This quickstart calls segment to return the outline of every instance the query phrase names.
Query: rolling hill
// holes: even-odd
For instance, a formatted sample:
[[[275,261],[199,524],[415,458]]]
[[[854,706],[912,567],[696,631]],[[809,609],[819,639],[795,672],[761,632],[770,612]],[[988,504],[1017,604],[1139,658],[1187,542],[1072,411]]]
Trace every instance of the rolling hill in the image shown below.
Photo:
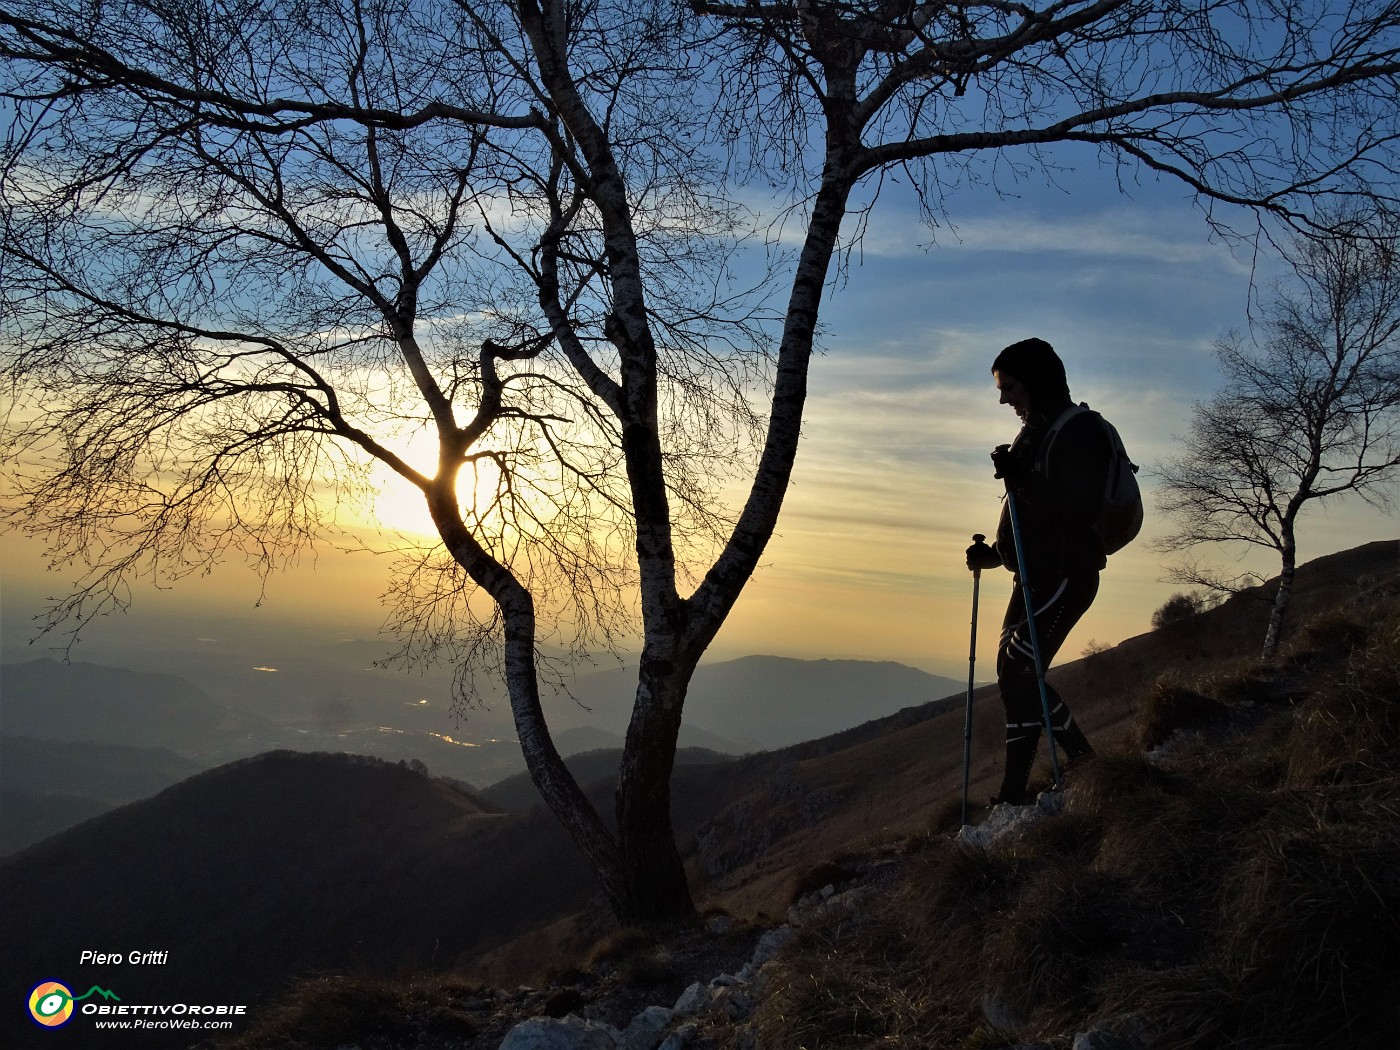
[[[228,736],[258,729],[258,724],[212,701],[202,690],[178,676],[82,663],[41,659],[4,666],[3,724],[6,735],[135,746],[167,748],[188,755],[211,751]]]
[[[408,967],[452,963],[471,946],[532,927],[542,898],[580,908],[592,892],[587,873],[553,820],[504,817],[470,793],[408,767],[363,757],[284,752],[264,754],[202,773],[143,801],[119,808],[0,862],[0,922],[7,934],[2,987],[29,987],[45,977],[110,988],[134,1002],[166,1002],[216,994],[220,1002],[247,1003],[282,987],[291,975],[350,967],[392,972]],[[135,950],[169,952],[162,966],[79,965],[84,949],[125,955]]]

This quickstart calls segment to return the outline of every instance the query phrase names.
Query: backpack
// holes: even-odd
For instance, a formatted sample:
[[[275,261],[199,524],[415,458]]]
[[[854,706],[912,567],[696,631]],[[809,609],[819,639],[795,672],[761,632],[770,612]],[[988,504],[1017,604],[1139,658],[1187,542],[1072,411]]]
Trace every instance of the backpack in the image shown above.
[[[1092,529],[1102,542],[1105,554],[1116,553],[1133,540],[1141,530],[1144,518],[1143,499],[1135,476],[1139,468],[1130,459],[1115,427],[1086,404],[1066,408],[1052,424],[1041,444],[1037,459],[1043,472],[1056,437],[1068,422],[1086,413],[1096,419],[1109,441],[1110,459],[1101,514]]]

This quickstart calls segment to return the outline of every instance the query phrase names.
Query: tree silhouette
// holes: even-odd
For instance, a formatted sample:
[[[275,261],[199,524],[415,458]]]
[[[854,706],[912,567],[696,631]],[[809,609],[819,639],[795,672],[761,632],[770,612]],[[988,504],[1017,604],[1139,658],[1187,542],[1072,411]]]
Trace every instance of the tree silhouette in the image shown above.
[[[1225,383],[1220,392],[1194,409],[1184,454],[1163,466],[1160,504],[1179,526],[1157,543],[1160,549],[1177,552],[1204,544],[1244,545],[1276,551],[1282,567],[1262,648],[1266,659],[1277,650],[1296,572],[1298,521],[1307,505],[1355,492],[1385,506],[1391,501],[1385,483],[1400,467],[1400,247],[1393,228],[1355,217],[1335,224],[1345,232],[1329,239],[1297,237],[1285,253],[1297,280],[1278,287],[1261,320],[1255,345],[1233,336],[1217,348]],[[1175,569],[1172,578],[1229,592],[1238,584],[1192,561]]]
[[[1046,4],[882,2],[710,3],[556,0],[456,4],[441,0],[143,0],[110,6],[63,0],[6,0],[0,10],[3,91],[13,116],[0,161],[4,248],[4,368],[14,400],[5,431],[14,521],[49,537],[53,559],[87,565],[88,574],[51,620],[72,627],[125,600],[132,576],[168,579],[240,556],[267,573],[337,525],[337,502],[364,500],[375,464],[420,490],[438,535],[392,576],[389,614],[409,657],[432,655],[503,673],[523,754],[541,794],[589,858],[618,917],[630,923],[688,914],[694,909],[670,823],[670,777],[689,677],[750,578],[775,528],[798,445],[818,314],[848,213],[870,207],[884,173],[911,177],[929,217],[942,210],[942,188],[987,160],[992,179],[1063,161],[1049,146],[1083,147],[1116,164],[1182,180],[1220,222],[1228,204],[1304,223],[1314,197],[1362,190],[1386,197],[1396,129],[1397,12],[1384,2],[1329,6],[1054,0]],[[642,637],[638,682],[611,822],[593,808],[553,747],[540,695],[542,641],[606,645],[635,628]],[[739,201],[777,185],[788,196],[781,223],[747,214]],[[738,481],[747,491],[731,515],[717,503],[720,486]],[[782,264],[772,275],[751,270],[753,256]]]

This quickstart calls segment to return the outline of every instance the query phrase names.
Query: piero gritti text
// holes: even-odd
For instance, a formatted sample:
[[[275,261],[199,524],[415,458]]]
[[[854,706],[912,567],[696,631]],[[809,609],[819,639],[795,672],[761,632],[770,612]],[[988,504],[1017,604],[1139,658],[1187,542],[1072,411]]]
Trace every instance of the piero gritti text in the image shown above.
[[[135,950],[128,952],[101,952],[93,950],[81,950],[79,965],[139,965],[154,966],[165,965],[169,958],[169,952],[162,950]]]

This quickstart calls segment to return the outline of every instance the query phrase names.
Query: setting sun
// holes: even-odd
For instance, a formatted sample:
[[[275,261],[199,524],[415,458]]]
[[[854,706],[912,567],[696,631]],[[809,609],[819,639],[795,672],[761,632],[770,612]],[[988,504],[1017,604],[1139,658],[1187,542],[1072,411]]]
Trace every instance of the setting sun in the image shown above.
[[[356,523],[372,529],[399,534],[416,539],[428,539],[436,536],[436,529],[432,521],[424,495],[416,486],[387,468],[379,467],[373,473],[379,491],[371,503],[355,511]]]

